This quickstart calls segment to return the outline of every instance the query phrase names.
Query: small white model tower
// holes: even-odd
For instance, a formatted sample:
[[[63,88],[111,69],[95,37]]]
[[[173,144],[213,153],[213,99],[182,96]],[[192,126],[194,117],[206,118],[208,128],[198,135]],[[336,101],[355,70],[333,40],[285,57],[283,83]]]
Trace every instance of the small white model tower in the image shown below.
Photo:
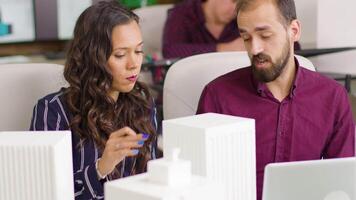
[[[105,183],[104,190],[106,200],[126,199],[133,200],[195,200],[199,199],[210,200],[225,199],[223,187],[203,177],[195,176],[191,175],[191,163],[188,161],[178,159],[179,149],[172,149],[171,154],[166,154],[165,158],[149,161],[147,168],[147,173],[142,174],[116,180]]]

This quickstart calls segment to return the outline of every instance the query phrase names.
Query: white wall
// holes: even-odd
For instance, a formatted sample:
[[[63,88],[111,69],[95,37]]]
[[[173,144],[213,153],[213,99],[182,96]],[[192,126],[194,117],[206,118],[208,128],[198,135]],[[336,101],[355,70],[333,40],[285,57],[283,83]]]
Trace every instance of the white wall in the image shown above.
[[[93,3],[92,2],[91,0],[59,0],[57,1],[58,11],[58,35],[59,39],[71,39],[73,36],[73,32],[77,19],[82,12]]]
[[[297,17],[301,22],[302,29],[302,33],[300,41],[302,48],[312,48],[316,47],[316,35],[317,15],[316,11],[317,5],[317,0],[295,0],[296,7],[297,13]]]
[[[337,47],[356,46],[356,0],[319,0],[318,7],[318,13],[317,20],[318,18],[317,35],[317,47],[320,48]]]
[[[303,48],[326,48],[339,47],[356,46],[356,0],[295,0],[298,18],[301,22],[302,26],[302,34],[300,42]]]

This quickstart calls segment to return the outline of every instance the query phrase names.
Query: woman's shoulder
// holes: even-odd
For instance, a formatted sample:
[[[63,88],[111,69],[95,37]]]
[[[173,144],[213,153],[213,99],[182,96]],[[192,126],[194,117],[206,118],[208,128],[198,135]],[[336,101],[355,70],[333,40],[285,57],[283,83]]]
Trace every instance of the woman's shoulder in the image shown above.
[[[60,102],[60,98],[63,94],[63,89],[59,90],[59,91],[48,94],[40,99],[39,98],[39,102],[43,102],[45,101],[53,103],[54,101],[59,100]]]
[[[69,122],[65,107],[61,100],[64,92],[62,88],[61,90],[47,95],[40,99],[38,101],[34,108],[33,113],[31,124],[31,130],[68,130]]]
[[[63,98],[65,88],[61,88],[59,91],[48,94],[45,96],[39,99],[37,103],[37,107],[43,107],[52,111],[56,111],[64,114],[65,110],[64,102]]]

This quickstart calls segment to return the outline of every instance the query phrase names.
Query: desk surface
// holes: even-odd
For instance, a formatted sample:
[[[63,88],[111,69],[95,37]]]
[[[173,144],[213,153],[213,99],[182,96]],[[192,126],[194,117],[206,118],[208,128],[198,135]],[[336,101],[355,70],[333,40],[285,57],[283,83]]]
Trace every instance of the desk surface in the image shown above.
[[[341,74],[356,75],[356,50],[350,50],[348,51],[339,52],[337,53],[333,53],[322,55],[311,57],[309,58],[312,62],[316,68],[317,71],[323,73],[332,73]]]
[[[43,55],[37,55],[25,56],[19,55],[17,56],[10,56],[0,57],[0,64],[19,63],[52,63],[64,65],[65,64],[65,60],[64,58],[56,59],[48,59]]]

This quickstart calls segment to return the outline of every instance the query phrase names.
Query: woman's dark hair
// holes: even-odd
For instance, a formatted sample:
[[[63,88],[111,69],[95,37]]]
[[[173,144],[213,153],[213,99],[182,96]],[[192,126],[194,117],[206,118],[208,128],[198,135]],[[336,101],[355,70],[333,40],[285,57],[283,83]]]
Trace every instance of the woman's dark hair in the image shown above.
[[[147,133],[151,135],[137,156],[137,162],[133,173],[140,173],[145,171],[147,161],[150,157],[149,144],[156,140],[155,130],[152,124],[151,117],[153,106],[153,102],[151,97],[147,88],[143,83],[137,82],[132,91],[120,94],[116,102],[108,95],[109,91],[112,86],[113,78],[111,73],[107,66],[107,62],[112,52],[112,32],[115,26],[128,24],[134,21],[138,23],[139,19],[137,15],[123,7],[117,1],[102,1],[87,8],[78,18],[74,31],[74,37],[69,46],[64,72],[64,76],[70,86],[64,91],[65,103],[71,114],[71,118],[70,127],[73,133],[78,135],[84,141],[92,140],[98,148],[102,151],[109,136],[113,131],[127,126],[139,133]]]

